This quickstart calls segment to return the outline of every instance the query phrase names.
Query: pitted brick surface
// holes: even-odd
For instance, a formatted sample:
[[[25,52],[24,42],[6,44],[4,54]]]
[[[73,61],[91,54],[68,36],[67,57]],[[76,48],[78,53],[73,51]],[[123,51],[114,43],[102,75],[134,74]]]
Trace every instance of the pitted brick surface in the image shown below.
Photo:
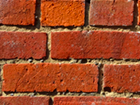
[[[29,32],[0,32],[0,59],[9,59],[18,58],[27,59],[29,58],[40,59],[46,56],[46,48],[47,38],[46,33],[41,33],[37,32],[39,33]]]
[[[121,93],[126,92],[139,92],[140,90],[140,84],[139,86],[140,80],[140,65],[138,64],[136,65],[105,65],[104,70],[104,77],[103,81],[104,85],[103,86],[105,91],[109,91]]]
[[[11,25],[34,25],[35,23],[35,12],[36,4],[36,0],[0,0],[0,24]]]
[[[33,91],[40,92],[52,92],[55,90],[57,90],[59,92],[67,92],[65,91],[74,92],[97,92],[98,90],[98,67],[92,64],[52,64],[44,63],[42,64],[10,64],[4,65],[3,72],[4,81],[3,84],[3,91],[8,92],[35,92]]]
[[[41,18],[41,22],[42,26],[80,26],[84,25],[85,17],[85,1],[83,0],[42,0],[41,3],[41,11],[42,13]]]

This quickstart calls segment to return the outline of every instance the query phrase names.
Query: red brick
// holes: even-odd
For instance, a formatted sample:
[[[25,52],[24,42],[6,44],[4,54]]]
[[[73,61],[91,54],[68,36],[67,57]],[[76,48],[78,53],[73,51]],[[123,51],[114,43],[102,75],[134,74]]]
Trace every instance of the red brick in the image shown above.
[[[110,91],[122,93],[123,92],[139,92],[140,90],[140,84],[139,86],[140,80],[140,65],[105,65],[104,70],[104,84],[103,86],[105,91]]]
[[[91,0],[90,9],[90,17],[89,21],[90,25],[97,25],[114,26],[129,26],[133,24],[133,18],[134,4],[134,0]]]
[[[85,0],[42,0],[41,5],[41,13],[42,11],[41,20],[41,25],[44,26],[80,26],[84,25],[85,11]]]
[[[54,100],[54,105],[139,105],[139,103],[140,99],[127,98],[123,98],[109,97],[100,97],[92,96],[88,97],[86,96],[84,97],[55,97]]]
[[[138,0],[138,25],[140,25],[140,0]]]
[[[49,102],[50,98],[48,97],[29,97],[26,96],[22,97],[0,97],[0,105],[49,105]]]
[[[36,0],[0,0],[0,24],[13,25],[34,25],[35,21],[35,12]]]
[[[43,63],[41,64],[8,64],[4,65],[3,71],[4,73],[3,74],[4,80],[2,90],[6,92],[35,92],[33,91],[40,92],[52,92],[56,90],[59,92],[66,92],[67,90],[71,92],[81,92],[79,91],[88,92],[97,92],[98,90],[98,71],[97,66],[96,66],[92,64],[53,64]]]
[[[51,56],[52,58],[63,59],[67,59],[71,58],[82,59],[90,58],[94,59],[99,58],[110,59],[108,58],[120,59],[124,58],[131,59],[140,59],[140,50],[137,49],[140,49],[140,33],[131,32],[127,32],[109,31],[88,31],[90,32],[84,31],[83,32],[77,31],[70,31],[68,32],[52,32],[51,39]]]
[[[8,59],[19,58],[26,59],[31,58],[31,57],[36,59],[40,59],[46,56],[46,44],[47,38],[46,33],[42,33],[26,32],[0,32],[0,59]]]

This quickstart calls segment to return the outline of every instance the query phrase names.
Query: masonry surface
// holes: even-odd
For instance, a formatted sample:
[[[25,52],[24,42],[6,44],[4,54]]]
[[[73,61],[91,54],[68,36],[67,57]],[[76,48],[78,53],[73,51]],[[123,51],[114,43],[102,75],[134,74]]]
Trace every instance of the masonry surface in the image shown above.
[[[140,37],[140,0],[0,0],[0,105],[140,105]]]

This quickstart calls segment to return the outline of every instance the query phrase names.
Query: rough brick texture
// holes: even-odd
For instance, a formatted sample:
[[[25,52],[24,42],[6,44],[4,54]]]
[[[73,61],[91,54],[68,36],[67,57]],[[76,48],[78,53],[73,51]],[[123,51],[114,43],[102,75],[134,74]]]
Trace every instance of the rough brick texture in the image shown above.
[[[103,86],[105,91],[110,91],[122,93],[123,92],[139,92],[140,90],[140,84],[139,86],[140,80],[140,65],[105,65],[104,70],[104,77],[103,82],[104,80],[104,84]]]
[[[8,64],[4,65],[3,72],[4,81],[3,84],[3,91],[8,92],[35,92],[33,91],[40,92],[52,92],[55,90],[59,91],[60,92],[66,92],[67,90],[71,92],[81,92],[79,91],[88,92],[97,92],[98,90],[98,71],[97,66],[90,64],[49,64],[45,63],[43,64]]]
[[[35,14],[36,0],[0,0],[0,24],[13,25],[34,25],[35,21]]]
[[[140,33],[131,32],[127,32],[109,31],[88,31],[90,32],[84,31],[83,32],[77,31],[71,31],[67,32],[52,32],[51,39],[51,56],[52,58],[61,59],[67,59],[71,58],[82,59],[91,58],[95,59],[100,58],[110,59],[108,58],[120,59],[124,58],[131,59],[140,59],[140,49],[139,51],[140,47],[139,40],[140,42]]]
[[[23,96],[25,97],[0,97],[0,105],[49,105],[49,102],[50,98],[48,97],[27,97]]]
[[[42,26],[80,26],[84,25],[85,11],[85,1],[83,0],[42,0],[41,5],[41,11],[42,13],[41,18],[41,22]]]
[[[94,97],[90,96],[92,97],[88,97],[84,96],[86,97],[55,97],[54,100],[54,105],[139,105],[139,103],[140,99],[135,99],[123,98],[119,98],[113,97],[115,98],[111,97]]]
[[[129,26],[133,24],[133,18],[134,4],[134,0],[91,0],[90,9],[90,17],[89,21],[90,25],[97,25],[114,26]]]
[[[47,38],[46,33],[42,33],[26,32],[0,32],[0,59],[7,59],[20,58],[24,59],[31,58],[31,57],[36,59],[40,59],[46,56],[46,48]]]
[[[140,0],[138,0],[138,25],[140,25]]]

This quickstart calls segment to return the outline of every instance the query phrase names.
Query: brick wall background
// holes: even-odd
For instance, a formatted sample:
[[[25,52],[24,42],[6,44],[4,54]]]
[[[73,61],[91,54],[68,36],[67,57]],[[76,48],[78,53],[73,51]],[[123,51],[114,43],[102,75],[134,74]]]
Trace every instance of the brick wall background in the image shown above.
[[[0,0],[0,105],[105,105],[140,105],[140,100],[140,45],[140,4],[140,0]]]

